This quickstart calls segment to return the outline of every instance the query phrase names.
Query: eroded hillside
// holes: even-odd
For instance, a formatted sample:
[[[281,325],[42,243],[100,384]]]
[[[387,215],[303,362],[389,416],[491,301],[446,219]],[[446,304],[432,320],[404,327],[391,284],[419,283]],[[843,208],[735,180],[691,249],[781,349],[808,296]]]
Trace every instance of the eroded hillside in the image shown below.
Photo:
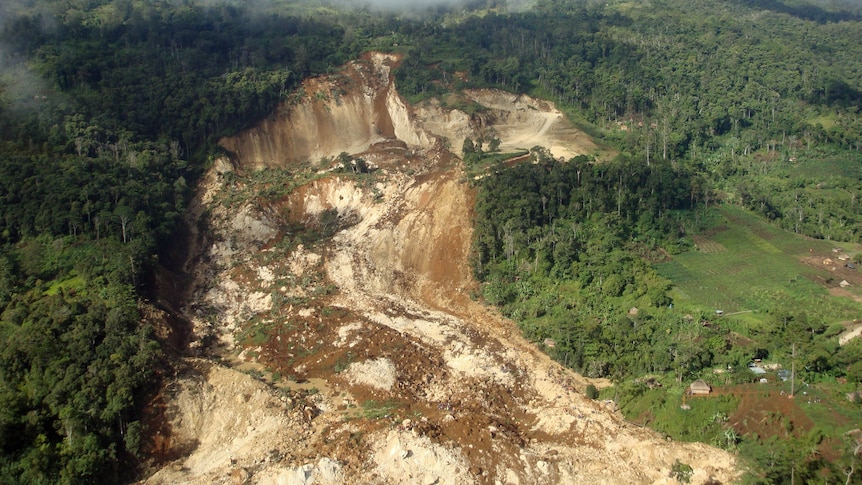
[[[550,103],[488,90],[464,94],[488,108],[474,117],[430,103],[416,109],[400,100],[389,72],[398,58],[377,54],[349,64],[342,73],[306,82],[302,95],[258,127],[223,142],[233,157],[219,160],[208,173],[189,212],[189,257],[184,271],[191,282],[181,309],[190,335],[181,345],[187,356],[151,408],[153,473],[146,483],[589,483],[675,483],[670,470],[676,461],[693,467],[692,483],[729,483],[738,473],[733,455],[704,445],[668,442],[653,432],[627,423],[607,406],[581,394],[588,381],[556,364],[521,337],[515,324],[470,298],[475,286],[469,267],[473,194],[450,147],[460,147],[464,138],[493,131],[507,148],[551,147],[557,157],[596,152],[592,142],[568,123]]]

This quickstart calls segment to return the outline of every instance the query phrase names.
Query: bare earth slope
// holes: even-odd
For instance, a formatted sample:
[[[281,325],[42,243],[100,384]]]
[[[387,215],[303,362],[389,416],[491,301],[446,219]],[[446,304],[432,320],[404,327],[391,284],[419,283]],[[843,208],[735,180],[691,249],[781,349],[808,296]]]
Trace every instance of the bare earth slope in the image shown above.
[[[583,397],[586,380],[554,363],[521,337],[515,325],[469,297],[475,287],[468,264],[473,194],[442,139],[452,135],[427,107],[421,116],[399,99],[389,76],[389,66],[398,59],[377,54],[351,64],[337,82],[331,78],[310,80],[308,86],[337,86],[340,98],[323,100],[308,89],[308,97],[284,109],[286,115],[224,142],[237,156],[234,163],[222,160],[211,169],[188,216],[197,228],[202,219],[210,229],[195,240],[201,246],[186,268],[193,282],[184,312],[193,329],[188,352],[220,356],[228,366],[192,356],[154,403],[151,413],[153,472],[146,483],[353,483],[454,484],[477,483],[677,483],[669,474],[676,460],[693,467],[692,483],[729,483],[739,474],[734,456],[702,444],[675,443],[628,423],[603,404]],[[504,121],[496,132],[527,147],[552,141],[568,153],[590,153],[595,146],[576,142],[583,137],[567,124],[537,129],[528,123],[519,132],[516,114],[505,115],[508,104],[535,103],[554,113],[551,104],[490,91],[475,96],[498,101],[496,119]],[[320,171],[313,181],[293,189],[256,168],[269,167],[311,172],[302,162],[343,152],[359,154],[376,168],[370,177]],[[333,235],[320,241],[298,240],[298,226]],[[314,126],[338,127],[341,136],[322,134],[314,144]],[[476,121],[450,112],[448,118],[467,118],[463,127]],[[260,381],[260,376],[277,382],[275,387]],[[339,106],[352,106],[350,114],[338,111]],[[257,379],[237,369],[252,370]]]

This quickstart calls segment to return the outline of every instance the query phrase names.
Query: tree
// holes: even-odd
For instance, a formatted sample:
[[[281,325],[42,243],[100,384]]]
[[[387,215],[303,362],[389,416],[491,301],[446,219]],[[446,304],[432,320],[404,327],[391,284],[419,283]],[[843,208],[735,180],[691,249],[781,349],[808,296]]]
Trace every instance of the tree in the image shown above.
[[[125,205],[120,205],[114,211],[114,218],[119,222],[121,230],[121,239],[124,243],[128,242],[130,235],[127,230],[130,226],[133,217],[131,208]]]
[[[465,136],[462,146],[462,152],[465,156],[468,154],[472,154],[476,152],[476,147],[473,142],[471,138]]]

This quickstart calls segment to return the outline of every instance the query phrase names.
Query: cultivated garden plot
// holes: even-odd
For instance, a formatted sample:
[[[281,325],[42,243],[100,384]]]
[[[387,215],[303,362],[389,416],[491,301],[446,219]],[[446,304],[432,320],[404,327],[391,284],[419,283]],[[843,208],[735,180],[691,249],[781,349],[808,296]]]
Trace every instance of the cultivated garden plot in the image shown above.
[[[830,288],[840,288],[841,280],[849,283],[845,290],[850,294],[857,294],[862,284],[862,273],[844,266],[849,260],[838,259],[841,255],[851,256],[857,254],[853,246],[837,246],[832,242],[801,237],[774,227],[735,207],[722,207],[717,213],[725,221],[697,238],[697,249],[674,256],[671,260],[655,265],[661,275],[671,280],[676,286],[676,303],[692,304],[707,310],[718,311],[729,317],[736,313],[761,321],[764,313],[780,305],[789,308],[800,307],[813,314],[831,321],[851,320],[859,316],[859,307],[851,298],[839,299],[828,298]]]

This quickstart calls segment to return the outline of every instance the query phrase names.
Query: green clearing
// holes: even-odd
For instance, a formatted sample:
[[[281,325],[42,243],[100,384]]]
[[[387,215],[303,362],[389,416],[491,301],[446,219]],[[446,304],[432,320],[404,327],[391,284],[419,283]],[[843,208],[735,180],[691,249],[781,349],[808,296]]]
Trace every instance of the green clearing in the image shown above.
[[[839,436],[844,433],[858,420],[859,412],[859,405],[846,399],[845,393],[854,390],[853,386],[842,385],[836,382],[825,382],[817,385],[803,387],[797,393],[797,402],[806,415],[828,436]]]
[[[620,400],[622,411],[628,419],[665,433],[675,439],[701,441],[739,452],[759,472],[747,477],[744,483],[780,483],[783,479],[773,477],[778,469],[792,465],[773,466],[776,462],[814,464],[817,456],[827,457],[825,462],[834,463],[846,458],[845,432],[854,427],[859,415],[859,404],[848,402],[844,393],[856,390],[856,384],[823,372],[815,372],[817,356],[830,355],[836,368],[846,369],[854,353],[848,346],[839,350],[834,338],[844,322],[862,316],[862,305],[852,298],[831,296],[829,290],[845,277],[855,283],[846,290],[858,297],[859,277],[843,266],[833,249],[837,247],[852,256],[860,250],[858,245],[806,238],[781,229],[738,207],[728,205],[715,208],[709,215],[710,227],[694,238],[696,250],[673,256],[673,260],[655,265],[658,273],[674,282],[674,305],[678,310],[711,314],[722,309],[719,326],[761,346],[771,347],[770,340],[789,339],[787,332],[773,327],[777,322],[806,315],[812,325],[808,343],[801,339],[795,403],[775,401],[780,391],[789,392],[790,382],[779,382],[773,371],[768,374],[769,384],[756,388],[765,394],[756,396],[748,395],[751,384],[729,375],[722,394],[684,399],[679,384],[664,381],[665,389],[647,390],[627,382],[618,392],[626,398]],[[784,414],[795,406],[812,421],[791,440],[782,439],[799,422]],[[770,351],[774,360],[789,369],[789,350],[774,345]],[[716,376],[705,371],[699,376],[718,385]],[[827,329],[815,339],[815,328]],[[681,410],[679,402],[686,402],[691,409]],[[834,264],[824,265],[825,259],[832,259]],[[764,422],[765,416],[778,421]],[[743,343],[735,342],[733,351]]]
[[[698,441],[721,446],[726,445],[723,441],[725,430],[730,429],[726,426],[727,418],[735,412],[739,404],[739,398],[730,395],[714,396],[707,398],[684,399],[685,386],[678,385],[670,389],[641,389],[633,394],[629,392],[624,393],[629,401],[621,401],[620,404],[627,419],[637,424],[646,425],[675,439],[685,441]],[[688,404],[686,409],[681,408],[682,403]]]
[[[825,153],[815,157],[800,157],[800,160],[793,166],[785,168],[784,172],[790,177],[802,177],[820,180],[826,176],[833,181],[842,177],[852,180],[859,180],[862,176],[862,154],[851,152],[841,152],[835,154]]]
[[[56,295],[61,291],[67,291],[72,290],[78,292],[85,291],[87,283],[86,279],[82,276],[73,273],[67,278],[54,280],[49,287],[43,294],[47,296],[52,296]]]
[[[821,114],[809,120],[809,124],[816,127],[819,126],[826,130],[832,129],[835,125],[839,122],[834,114],[828,113],[830,114]]]
[[[671,261],[655,265],[658,273],[675,283],[674,301],[678,306],[710,312],[720,310],[728,314],[747,312],[734,317],[751,323],[765,321],[766,313],[774,310],[801,311],[829,323],[855,318],[862,314],[862,305],[847,298],[830,298],[826,285],[835,279],[828,269],[804,263],[803,258],[809,257],[820,260],[833,255],[834,242],[804,238],[782,230],[736,207],[723,206],[717,209],[720,221],[698,238],[698,250],[675,255]],[[850,254],[856,250],[848,246]]]

